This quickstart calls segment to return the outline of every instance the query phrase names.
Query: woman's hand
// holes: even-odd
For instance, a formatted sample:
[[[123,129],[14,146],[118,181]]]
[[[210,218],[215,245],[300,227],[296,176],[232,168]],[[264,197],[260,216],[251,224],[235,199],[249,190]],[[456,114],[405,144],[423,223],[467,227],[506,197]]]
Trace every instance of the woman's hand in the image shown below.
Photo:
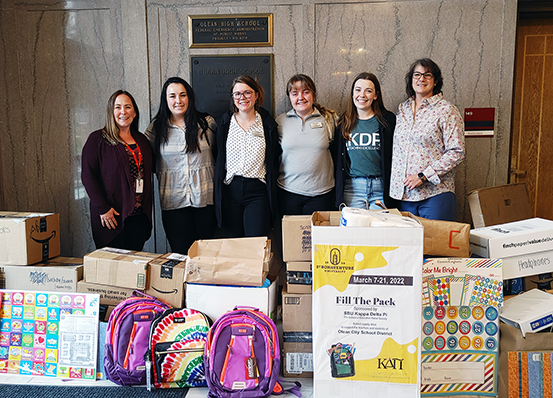
[[[107,227],[109,229],[114,229],[118,226],[115,216],[119,216],[121,214],[114,210],[116,209],[111,208],[109,211],[101,215],[100,214],[101,222],[103,227]]]
[[[405,187],[409,189],[413,189],[423,184],[423,181],[415,174],[416,175],[411,175],[406,178],[405,178],[403,182]]]

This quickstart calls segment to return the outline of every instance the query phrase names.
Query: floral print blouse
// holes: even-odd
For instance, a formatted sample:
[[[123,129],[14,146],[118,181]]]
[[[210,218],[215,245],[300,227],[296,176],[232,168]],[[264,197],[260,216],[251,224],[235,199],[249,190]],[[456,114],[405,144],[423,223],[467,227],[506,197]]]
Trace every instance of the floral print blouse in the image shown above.
[[[451,103],[443,99],[441,93],[423,100],[419,109],[414,114],[414,97],[400,104],[397,116],[397,122],[394,134],[392,166],[390,190],[390,196],[395,199],[407,201],[420,201],[448,191],[455,192],[455,167],[462,162],[465,156],[464,125],[462,117],[458,109]],[[428,181],[413,189],[406,188],[403,182],[406,177],[423,172]]]

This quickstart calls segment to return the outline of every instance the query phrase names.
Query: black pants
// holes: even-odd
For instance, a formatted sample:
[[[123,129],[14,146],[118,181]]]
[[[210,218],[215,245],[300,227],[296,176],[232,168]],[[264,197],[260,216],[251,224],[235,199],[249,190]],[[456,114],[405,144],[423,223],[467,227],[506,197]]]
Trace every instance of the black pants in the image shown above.
[[[229,185],[224,185],[222,209],[223,215],[223,227],[228,238],[245,237],[268,236],[270,232],[271,224],[271,211],[267,194],[267,189],[266,184],[257,179],[247,178],[235,176]]]
[[[330,211],[335,210],[334,203],[334,199],[335,195],[333,190],[325,194],[314,196],[308,196],[292,193],[279,188],[278,192],[279,204],[279,210],[282,215],[310,215],[316,211]]]
[[[151,235],[151,226],[150,221],[145,213],[140,213],[135,215],[127,217],[124,221],[124,225],[123,230],[106,246],[110,247],[122,249],[139,251],[143,250],[144,245]]]
[[[186,207],[178,209],[162,211],[162,220],[165,232],[173,253],[187,254],[190,247],[196,240],[205,239],[212,239],[216,223],[214,207],[212,204],[207,206],[199,208],[191,207]]]

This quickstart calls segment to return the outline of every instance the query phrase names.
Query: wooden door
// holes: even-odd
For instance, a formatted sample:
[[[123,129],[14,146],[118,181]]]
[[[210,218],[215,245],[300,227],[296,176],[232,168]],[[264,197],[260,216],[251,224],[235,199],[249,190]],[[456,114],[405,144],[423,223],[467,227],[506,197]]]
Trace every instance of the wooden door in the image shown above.
[[[527,188],[535,217],[553,219],[553,19],[532,19],[519,21],[517,43],[511,151],[510,183],[526,182]]]

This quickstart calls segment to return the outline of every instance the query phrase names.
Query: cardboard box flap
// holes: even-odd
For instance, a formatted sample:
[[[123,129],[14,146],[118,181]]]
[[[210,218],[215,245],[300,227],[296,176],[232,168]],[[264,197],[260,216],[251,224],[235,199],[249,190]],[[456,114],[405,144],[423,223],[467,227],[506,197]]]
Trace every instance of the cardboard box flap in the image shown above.
[[[468,195],[468,201],[474,226],[476,228],[495,225],[522,220],[533,217],[533,214],[528,195],[525,182],[516,184],[508,184],[499,186],[483,188],[471,191]]]
[[[255,237],[251,238],[222,239],[202,240],[196,241],[189,250],[188,257],[195,258],[202,257],[207,258],[211,257],[215,258],[236,259],[254,259],[252,260],[266,259],[266,255],[269,243],[267,237]]]
[[[117,261],[128,261],[132,262],[137,265],[142,264],[146,264],[160,256],[159,254],[156,254],[144,252],[139,252],[130,250],[118,249],[106,247],[95,251],[86,255],[84,259],[89,259],[93,258]]]

